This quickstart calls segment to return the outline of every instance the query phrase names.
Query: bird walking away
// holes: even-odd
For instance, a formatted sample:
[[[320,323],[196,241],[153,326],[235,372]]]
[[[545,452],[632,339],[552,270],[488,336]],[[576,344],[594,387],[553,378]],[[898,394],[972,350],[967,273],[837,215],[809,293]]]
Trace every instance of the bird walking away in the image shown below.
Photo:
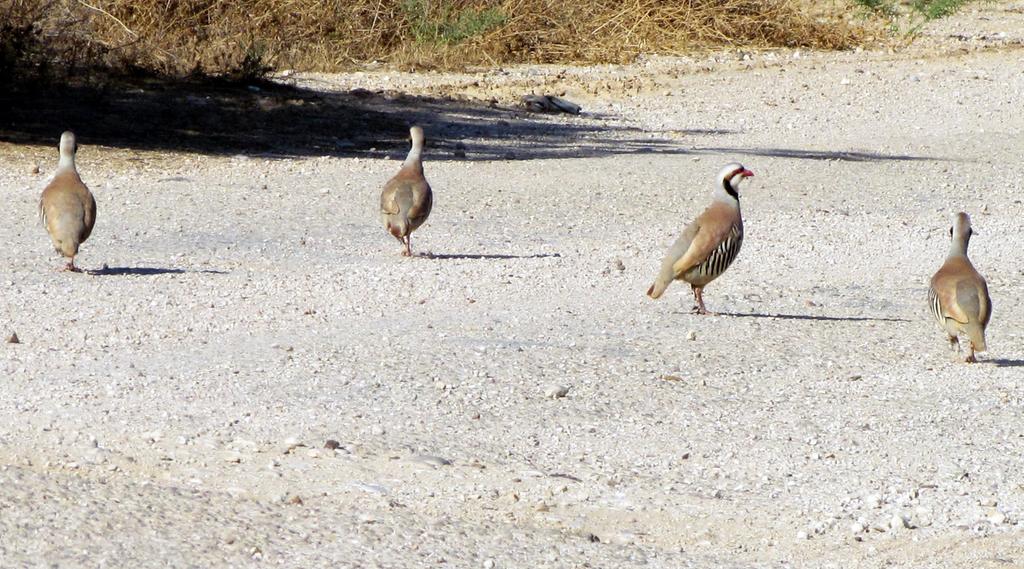
[[[74,133],[67,131],[61,135],[59,147],[59,162],[53,177],[43,191],[39,203],[40,216],[57,252],[70,260],[63,270],[75,272],[81,272],[73,263],[80,247],[89,237],[94,227],[96,215],[96,204],[93,196],[78,174],[75,163],[75,156],[78,148]]]
[[[386,183],[380,197],[381,217],[387,231],[404,245],[403,256],[411,256],[411,234],[427,220],[432,208],[432,191],[424,175],[422,163],[422,156],[424,145],[424,134],[421,127],[413,126],[410,130],[412,145],[411,149],[399,172]]]
[[[968,245],[973,232],[969,216],[961,211],[954,217],[954,224],[950,231],[952,242],[944,264],[932,277],[928,294],[929,307],[942,329],[946,332],[950,345],[957,357],[960,353],[959,334],[964,333],[969,341],[969,349],[964,361],[970,363],[977,362],[975,351],[986,351],[985,330],[990,320],[992,307],[986,281],[977,271],[967,256]]]
[[[743,239],[743,226],[739,202],[739,185],[745,179],[755,174],[739,163],[730,163],[719,172],[716,187],[712,195],[712,203],[692,222],[684,230],[665,255],[659,274],[646,293],[653,299],[659,299],[673,280],[683,280],[691,285],[696,304],[693,311],[699,314],[710,314],[705,307],[702,294],[704,287],[725,272],[738,255]]]

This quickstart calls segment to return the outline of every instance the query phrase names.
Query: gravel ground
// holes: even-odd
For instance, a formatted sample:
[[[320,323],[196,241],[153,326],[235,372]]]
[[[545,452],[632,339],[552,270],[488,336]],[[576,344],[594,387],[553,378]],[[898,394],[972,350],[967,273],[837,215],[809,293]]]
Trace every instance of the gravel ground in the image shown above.
[[[435,191],[434,213],[412,240],[419,257],[404,258],[375,215],[380,186],[396,171],[406,148],[393,139],[365,152],[301,157],[222,155],[90,146],[88,127],[79,127],[79,171],[98,199],[98,222],[78,261],[98,274],[64,274],[34,211],[39,192],[56,163],[56,148],[0,143],[0,191],[10,216],[0,228],[3,336],[16,332],[21,343],[0,345],[0,566],[681,567],[1007,567],[1024,565],[1024,381],[1022,194],[1024,2],[990,3],[935,25],[910,49],[857,53],[723,53],[602,68],[521,68],[470,75],[408,74],[291,75],[286,81],[327,91],[365,90],[366,102],[424,124],[428,138],[426,173]],[[690,292],[677,284],[658,302],[644,296],[668,244],[709,199],[714,173],[732,159],[756,171],[742,195],[747,239],[737,261],[704,295],[715,317],[690,316]],[[971,258],[988,280],[994,307],[987,351],[978,365],[955,364],[924,303],[927,281],[946,253],[951,216],[961,209],[974,216]],[[529,91],[563,93],[586,109],[580,117],[527,115],[510,105]]]

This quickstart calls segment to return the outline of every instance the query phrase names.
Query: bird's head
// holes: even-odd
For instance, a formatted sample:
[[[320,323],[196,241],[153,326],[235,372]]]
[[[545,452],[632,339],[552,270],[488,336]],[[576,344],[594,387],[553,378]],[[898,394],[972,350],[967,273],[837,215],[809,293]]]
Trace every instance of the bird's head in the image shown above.
[[[739,196],[738,190],[740,182],[746,178],[754,176],[753,172],[746,168],[741,164],[735,162],[726,165],[719,173],[718,177],[718,181],[721,186],[729,195],[738,200]]]
[[[425,139],[423,130],[419,125],[410,127],[410,138],[412,142],[413,147],[422,147]]]
[[[62,156],[73,157],[77,151],[77,142],[74,133],[70,131],[64,131],[61,136],[59,146],[60,155]]]
[[[950,235],[951,239],[961,241],[966,245],[970,238],[975,232],[972,230],[970,218],[968,214],[963,212],[958,212],[954,218],[953,226],[950,229]]]

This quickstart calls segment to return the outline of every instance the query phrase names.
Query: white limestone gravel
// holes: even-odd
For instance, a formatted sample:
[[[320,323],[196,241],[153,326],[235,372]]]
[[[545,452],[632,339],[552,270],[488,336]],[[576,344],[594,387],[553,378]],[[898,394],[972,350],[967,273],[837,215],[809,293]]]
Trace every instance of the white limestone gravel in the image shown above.
[[[379,187],[397,169],[402,147],[362,157],[263,158],[134,151],[92,146],[82,131],[78,166],[98,201],[98,223],[78,262],[105,274],[64,274],[35,215],[38,192],[53,167],[53,148],[0,145],[0,192],[8,211],[0,230],[3,294],[0,325],[21,341],[0,345],[0,563],[5,566],[576,567],[1000,567],[1024,564],[1024,331],[1024,241],[1021,235],[1024,140],[1024,2],[989,3],[930,27],[921,43],[894,52],[717,54],[685,59],[654,58],[626,67],[514,69],[475,76],[373,72],[340,76],[294,74],[289,80],[334,90],[387,88],[514,101],[539,83],[584,106],[581,117],[505,115],[527,134],[512,142],[444,128],[446,115],[428,125],[427,176],[435,190],[435,212],[412,241],[423,256],[407,259],[377,221]],[[704,293],[713,317],[690,315],[690,291],[676,284],[656,303],[644,295],[665,249],[707,201],[715,171],[733,159],[757,173],[742,195],[747,236],[736,264]],[[973,260],[989,281],[994,307],[988,351],[977,365],[954,364],[924,302],[926,283],[946,252],[949,220],[961,208],[974,218]],[[457,136],[465,161],[444,149]],[[570,396],[551,401],[550,388],[567,386]]]

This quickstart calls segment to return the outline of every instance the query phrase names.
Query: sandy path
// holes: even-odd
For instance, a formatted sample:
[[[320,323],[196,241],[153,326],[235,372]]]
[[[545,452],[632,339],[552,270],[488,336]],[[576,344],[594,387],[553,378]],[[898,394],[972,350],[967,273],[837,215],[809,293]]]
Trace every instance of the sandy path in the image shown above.
[[[395,171],[403,149],[384,145],[370,157],[250,158],[97,148],[80,130],[79,167],[98,198],[98,224],[79,261],[83,267],[109,266],[105,275],[63,275],[35,218],[35,200],[53,161],[51,148],[0,145],[0,191],[10,215],[0,230],[3,297],[0,324],[23,342],[0,346],[0,565],[90,566],[411,566],[556,567],[941,566],[1006,567],[1024,563],[1024,474],[1024,375],[1022,204],[1024,4],[1010,1],[940,23],[918,47],[902,53],[726,55],[705,72],[701,58],[593,71],[619,93],[590,92],[572,71],[537,70],[540,85],[560,84],[589,111],[584,117],[539,118],[504,109],[491,118],[532,135],[498,142],[446,114],[424,123],[441,140],[426,172],[436,191],[435,211],[413,246],[435,258],[403,259],[375,218],[378,187]],[[657,303],[643,296],[667,244],[706,202],[714,172],[736,158],[758,174],[742,195],[748,237],[736,265],[706,290],[708,307],[728,315],[706,318],[689,315],[690,293],[677,284]],[[962,208],[975,217],[972,259],[989,280],[995,311],[983,364],[953,365],[924,304],[925,283],[945,254],[950,216]],[[395,87],[428,94],[458,90],[462,77],[382,74],[297,79],[329,89]],[[508,100],[535,85],[528,69],[481,78],[467,94]],[[545,398],[550,386],[569,387],[567,398]],[[469,160],[450,159],[460,141]],[[891,529],[894,516],[912,527]]]

